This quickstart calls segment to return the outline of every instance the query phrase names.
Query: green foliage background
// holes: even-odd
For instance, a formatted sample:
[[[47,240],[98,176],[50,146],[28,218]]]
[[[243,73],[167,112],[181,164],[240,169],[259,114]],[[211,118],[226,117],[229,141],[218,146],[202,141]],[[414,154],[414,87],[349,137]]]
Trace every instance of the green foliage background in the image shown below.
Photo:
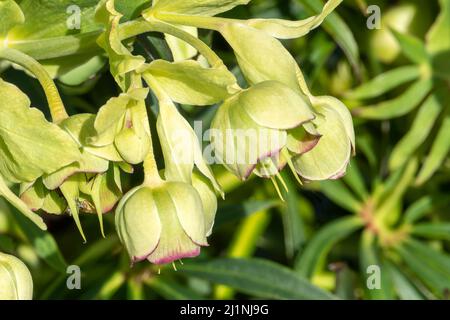
[[[140,263],[130,268],[128,257],[115,235],[113,213],[104,217],[107,238],[101,237],[95,216],[81,216],[88,242],[84,244],[70,217],[45,216],[50,232],[41,231],[0,199],[0,251],[17,255],[30,267],[34,279],[36,299],[238,299],[245,298],[306,299],[443,299],[449,297],[450,283],[450,179],[450,117],[450,1],[384,1],[347,0],[318,28],[305,37],[284,43],[300,64],[314,94],[331,94],[343,100],[353,112],[357,139],[357,152],[344,179],[299,186],[288,173],[283,173],[291,192],[284,193],[285,203],[279,200],[269,181],[254,179],[243,184],[218,165],[214,169],[227,194],[226,200],[220,202],[210,247],[203,249],[200,257],[177,265],[177,272],[170,265],[161,269],[148,263]],[[115,83],[100,59],[87,68],[96,75],[81,83],[85,70],[59,77],[58,85],[69,113],[94,112],[108,99],[118,94]],[[297,20],[318,13],[323,5],[320,0],[254,0],[247,6],[236,8],[225,15],[238,18],[271,17]],[[31,99],[34,105],[45,105],[45,98],[37,81],[17,69],[1,68],[1,78],[19,86]],[[150,33],[136,39],[135,51],[148,57],[170,58],[169,50],[159,35]],[[201,38],[214,48],[238,77],[242,79],[232,52],[218,35],[202,31]],[[202,109],[182,105],[180,109],[191,122],[201,120],[207,129],[216,108]],[[366,6],[375,4],[381,8],[382,30],[370,30],[366,27],[367,15]],[[67,290],[67,265],[79,265],[82,272],[81,290]],[[380,266],[381,289],[368,290],[367,281],[372,282],[370,265]],[[401,15],[410,13],[411,22],[401,26],[395,25]],[[70,64],[83,56],[67,57]]]

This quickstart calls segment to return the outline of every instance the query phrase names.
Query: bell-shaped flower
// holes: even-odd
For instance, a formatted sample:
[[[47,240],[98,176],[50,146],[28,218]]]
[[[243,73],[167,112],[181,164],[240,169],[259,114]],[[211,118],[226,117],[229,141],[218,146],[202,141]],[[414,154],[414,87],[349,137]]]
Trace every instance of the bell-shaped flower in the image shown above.
[[[31,183],[22,183],[20,197],[28,206],[33,211],[41,210],[51,214],[61,214],[67,211],[72,215],[84,239],[85,237],[78,217],[79,211],[86,213],[97,213],[102,234],[104,234],[103,229],[102,214],[109,212],[118,201],[122,194],[120,179],[120,168],[129,171],[121,156],[113,145],[100,146],[100,147],[89,144],[89,140],[95,133],[94,125],[95,115],[91,114],[78,114],[62,121],[59,125],[74,141],[78,145],[81,157],[78,162],[68,165]]]
[[[11,255],[5,254],[0,252],[0,300],[31,300],[33,296],[33,283],[31,274],[26,265],[19,259]]]
[[[308,145],[308,141],[315,145],[312,149],[299,155],[293,157],[292,161],[297,172],[303,179],[313,181],[318,180],[337,179],[343,176],[349,163],[351,155],[355,152],[355,137],[352,119],[350,112],[344,104],[336,98],[328,96],[323,96],[319,97],[311,97],[311,101],[317,117],[312,122],[320,136],[320,140],[316,141],[313,134],[308,134],[304,136],[291,136],[291,145]]]
[[[289,159],[282,155],[282,151],[286,147],[288,139],[288,132],[308,123],[315,118],[307,98],[278,81],[266,81],[257,84],[246,90],[241,91],[225,101],[216,113],[211,126],[211,140],[217,160],[237,176],[243,180],[247,179],[253,171],[262,176],[273,176],[279,171]]]
[[[200,246],[207,246],[205,220],[202,201],[196,189],[189,184],[182,182],[170,182],[162,181],[151,186],[144,185],[136,188],[127,193],[120,202],[116,210],[116,228],[120,239],[126,248],[133,263],[147,259],[154,264],[166,264],[184,258],[197,256],[200,252]]]

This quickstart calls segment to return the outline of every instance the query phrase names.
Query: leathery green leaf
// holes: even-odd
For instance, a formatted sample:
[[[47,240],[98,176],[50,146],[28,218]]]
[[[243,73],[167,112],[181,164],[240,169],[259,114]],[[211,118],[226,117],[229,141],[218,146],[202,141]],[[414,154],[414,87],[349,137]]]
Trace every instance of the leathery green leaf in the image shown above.
[[[225,284],[242,292],[254,295],[261,298],[280,299],[313,299],[322,300],[335,299],[336,297],[329,293],[311,284],[304,278],[285,267],[270,261],[259,259],[219,259],[205,263],[186,264],[181,269],[184,274],[195,276],[217,283]]]
[[[423,79],[416,82],[402,94],[396,98],[371,106],[361,107],[354,110],[354,114],[362,118],[381,120],[399,117],[404,115],[416,108],[431,90],[433,83],[430,79]]]
[[[0,174],[0,196],[6,200],[18,210],[33,222],[40,228],[44,230],[48,229],[46,225],[41,217],[30,210],[27,205],[10,190],[4,180]]]
[[[449,57],[450,47],[450,36],[449,32],[450,28],[450,0],[440,0],[441,11],[438,17],[426,36],[426,43],[427,51],[431,54],[434,72],[447,79],[449,79],[450,69],[450,61]]]
[[[0,120],[0,173],[8,180],[12,182],[31,182],[44,174],[48,174],[79,160],[80,156],[77,145],[70,136],[56,125],[48,122],[38,109],[30,108],[30,99],[15,86],[0,79],[0,101],[2,113]]]
[[[173,36],[166,34],[165,37],[167,44],[169,47],[175,62],[190,59],[194,57],[198,52],[197,50],[190,45],[184,41],[177,38]],[[193,27],[184,26],[180,26],[181,29],[198,38],[198,32],[197,28]]]

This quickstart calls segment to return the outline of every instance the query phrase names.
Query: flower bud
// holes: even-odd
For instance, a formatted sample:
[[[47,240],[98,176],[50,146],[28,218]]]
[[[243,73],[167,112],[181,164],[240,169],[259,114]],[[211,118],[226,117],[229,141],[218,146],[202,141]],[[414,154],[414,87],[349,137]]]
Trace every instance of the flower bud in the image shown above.
[[[133,263],[147,259],[154,264],[166,264],[182,258],[198,256],[201,246],[207,245],[205,227],[205,222],[202,201],[197,191],[191,185],[181,182],[168,182],[162,181],[159,185],[150,187],[146,186],[137,187],[126,194],[120,202],[116,210],[116,228],[120,239],[126,248]]]
[[[11,255],[0,253],[0,300],[31,300],[33,295],[33,283],[31,275],[26,265],[19,259]]]

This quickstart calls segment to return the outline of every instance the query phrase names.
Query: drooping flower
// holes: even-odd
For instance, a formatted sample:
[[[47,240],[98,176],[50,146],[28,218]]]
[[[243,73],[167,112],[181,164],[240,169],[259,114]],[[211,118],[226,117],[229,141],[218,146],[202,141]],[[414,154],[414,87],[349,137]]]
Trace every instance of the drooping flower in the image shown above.
[[[125,195],[118,205],[116,212],[116,228],[120,239],[126,248],[133,263],[147,259],[154,264],[166,264],[184,258],[197,256],[200,252],[200,246],[207,246],[205,220],[202,201],[196,189],[187,183],[162,181],[156,185],[137,187]]]
[[[25,264],[19,259],[11,255],[5,254],[0,252],[0,300],[31,300],[33,296],[33,281],[30,272]]]
[[[331,179],[337,179],[344,176],[351,157],[355,150],[355,137],[352,119],[350,112],[344,104],[336,98],[328,96],[312,97],[313,107],[317,116],[312,122],[320,136],[320,139],[312,149],[307,152],[294,156],[292,160],[295,168],[298,173],[303,179],[313,181]],[[296,140],[301,142],[301,139]]]
[[[281,153],[287,144],[288,132],[301,127],[315,118],[307,98],[296,92],[287,86],[277,81],[263,81],[227,99],[219,109],[211,125],[211,140],[217,159],[227,168],[237,176],[243,180],[247,179],[253,171],[263,176],[271,176],[276,174],[279,170],[289,159],[284,158]]]

